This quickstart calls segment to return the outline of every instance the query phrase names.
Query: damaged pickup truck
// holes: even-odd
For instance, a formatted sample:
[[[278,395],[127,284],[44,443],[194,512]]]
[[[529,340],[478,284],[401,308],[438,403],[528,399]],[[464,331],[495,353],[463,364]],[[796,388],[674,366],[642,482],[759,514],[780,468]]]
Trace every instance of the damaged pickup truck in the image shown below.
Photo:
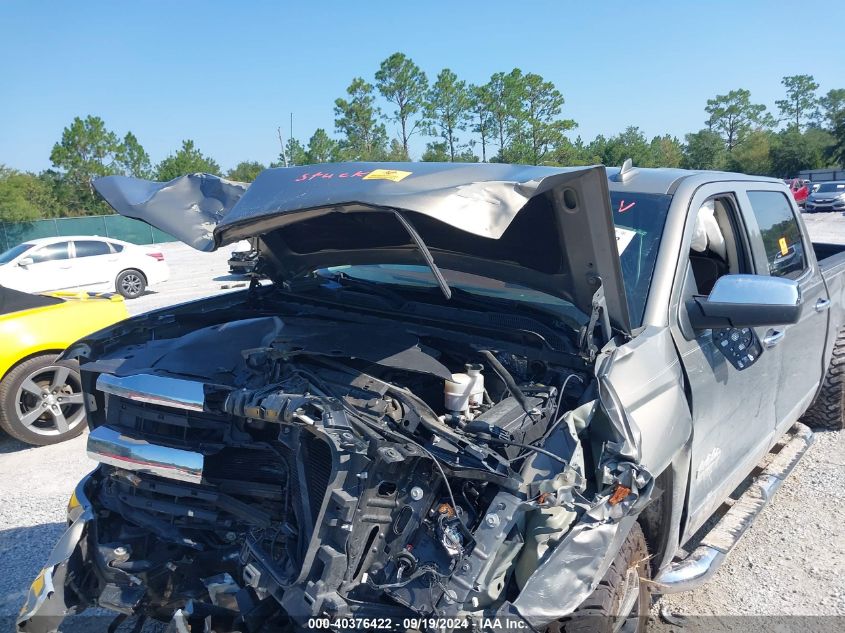
[[[489,630],[505,626],[535,630],[643,630],[652,593],[690,590],[710,577],[813,440],[806,422],[832,428],[842,425],[841,365],[830,360],[845,353],[842,248],[810,243],[789,191],[781,181],[726,173],[598,167],[564,169],[505,165],[359,163],[267,169],[248,187],[198,173],[160,184],[113,176],[97,180],[96,188],[119,213],[146,221],[204,252],[243,239],[255,239],[261,253],[250,289],[163,309],[124,321],[74,344],[66,355],[79,358],[89,424],[88,454],[100,465],[78,485],[68,505],[68,529],[33,584],[18,621],[19,631],[54,632],[64,617],[97,605],[125,618],[166,620],[174,631],[261,632],[308,629]],[[715,512],[721,517],[705,535],[695,534]]]

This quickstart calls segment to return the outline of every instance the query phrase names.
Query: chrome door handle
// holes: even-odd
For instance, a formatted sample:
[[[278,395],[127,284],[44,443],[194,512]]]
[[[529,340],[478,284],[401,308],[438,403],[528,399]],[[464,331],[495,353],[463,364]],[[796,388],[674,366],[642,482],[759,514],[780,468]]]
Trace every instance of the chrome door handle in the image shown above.
[[[830,308],[831,302],[829,299],[819,298],[814,307],[816,312],[822,312]]]
[[[767,348],[772,348],[776,346],[783,339],[785,335],[785,331],[770,330],[767,334],[762,341],[763,345]]]

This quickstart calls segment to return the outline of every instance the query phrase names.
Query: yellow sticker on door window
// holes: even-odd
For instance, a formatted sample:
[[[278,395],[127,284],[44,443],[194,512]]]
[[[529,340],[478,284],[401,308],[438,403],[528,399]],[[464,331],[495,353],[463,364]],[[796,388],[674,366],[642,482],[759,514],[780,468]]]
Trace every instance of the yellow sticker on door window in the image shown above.
[[[394,182],[398,182],[409,176],[413,172],[388,169],[376,169],[371,171],[365,176],[364,175],[363,180],[389,180]]]
[[[781,237],[778,241],[780,248],[781,255],[786,256],[788,253],[788,248],[787,241],[785,237]]]

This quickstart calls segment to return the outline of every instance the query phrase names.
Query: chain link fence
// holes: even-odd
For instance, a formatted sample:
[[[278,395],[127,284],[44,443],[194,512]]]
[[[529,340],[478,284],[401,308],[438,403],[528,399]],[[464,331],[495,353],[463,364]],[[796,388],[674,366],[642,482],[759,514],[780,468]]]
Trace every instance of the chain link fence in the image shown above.
[[[109,237],[136,244],[147,244],[176,241],[174,237],[140,221],[114,214],[110,215],[49,219],[15,223],[0,223],[0,253],[25,241],[39,238],[76,235]]]

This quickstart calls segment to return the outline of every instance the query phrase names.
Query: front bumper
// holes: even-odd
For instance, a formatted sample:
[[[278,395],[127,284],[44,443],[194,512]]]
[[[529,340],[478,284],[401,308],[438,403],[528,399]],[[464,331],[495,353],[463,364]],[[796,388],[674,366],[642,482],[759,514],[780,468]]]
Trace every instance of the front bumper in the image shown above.
[[[76,564],[81,563],[82,554],[79,550],[94,520],[93,509],[85,491],[91,478],[90,473],[78,483],[68,506],[68,518],[70,525],[54,547],[44,567],[32,583],[26,600],[19,613],[17,620],[17,631],[29,633],[54,633],[65,617],[82,611],[87,607],[73,591],[66,588],[66,580],[76,554]]]
[[[817,202],[809,202],[805,203],[804,207],[806,211],[817,212],[828,212],[845,211],[845,201],[836,201],[834,202],[819,203]]]

